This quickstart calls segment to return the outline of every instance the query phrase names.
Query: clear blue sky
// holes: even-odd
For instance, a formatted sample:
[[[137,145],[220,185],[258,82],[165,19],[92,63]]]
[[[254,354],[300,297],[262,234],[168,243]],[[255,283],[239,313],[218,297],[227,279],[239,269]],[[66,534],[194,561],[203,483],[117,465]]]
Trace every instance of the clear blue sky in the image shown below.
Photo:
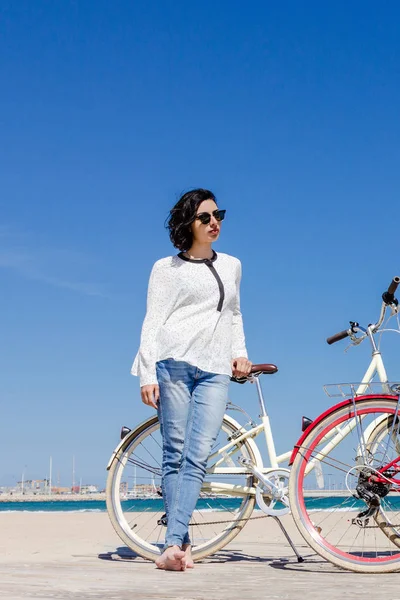
[[[330,404],[321,387],[324,382],[359,380],[369,355],[366,344],[344,356],[345,343],[328,348],[325,337],[346,327],[349,318],[367,322],[376,318],[381,291],[400,270],[398,242],[400,103],[400,10],[398,2],[240,2],[232,0],[189,2],[134,1],[96,2],[0,1],[0,206],[0,307],[1,313],[0,390],[1,400],[0,485],[13,483],[25,469],[25,477],[38,478],[48,474],[49,455],[53,457],[54,477],[70,484],[72,456],[76,456],[76,478],[103,484],[107,459],[118,440],[120,424],[133,425],[151,413],[140,401],[138,381],[128,373],[139,342],[149,272],[155,260],[174,252],[163,225],[168,212],[182,191],[198,186],[211,188],[228,215],[217,249],[238,256],[243,263],[242,303],[249,353],[253,362],[276,361],[280,373],[263,381],[279,450],[286,450],[297,440],[302,413],[313,417]],[[232,386],[232,397],[256,416],[258,412],[253,386]],[[398,348],[389,338],[387,366],[393,380],[398,374]]]

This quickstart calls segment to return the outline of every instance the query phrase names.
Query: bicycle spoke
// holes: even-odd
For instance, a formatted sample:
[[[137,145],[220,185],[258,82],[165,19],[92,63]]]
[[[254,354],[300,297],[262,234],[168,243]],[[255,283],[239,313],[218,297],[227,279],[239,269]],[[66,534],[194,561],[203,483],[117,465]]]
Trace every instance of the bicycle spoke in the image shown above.
[[[162,443],[158,421],[149,418],[149,429],[142,426],[138,435],[129,434],[132,439],[118,455],[110,475],[112,498],[108,499],[109,510],[114,517],[113,522],[126,543],[139,554],[149,557],[159,554],[161,546],[164,542],[166,526],[160,522],[165,519],[165,511],[162,496],[157,495],[161,488]],[[242,456],[253,459],[247,443],[243,442],[239,448],[234,446],[224,457],[217,455],[222,467],[233,466],[238,469],[238,473],[206,473],[205,490],[210,482],[213,486],[209,492],[202,490],[189,526],[194,555],[208,555],[207,548],[221,547],[236,535],[248,520],[254,505],[255,497],[247,492],[237,493],[241,489],[246,490],[252,487],[252,475],[244,472],[237,459]],[[229,439],[237,430],[228,423],[225,423],[213,447],[214,452],[229,443]],[[225,493],[224,484],[235,486],[235,494]]]
[[[349,568],[388,570],[395,569],[398,561],[400,569],[400,497],[392,493],[399,487],[392,483],[390,471],[383,478],[377,469],[383,470],[397,458],[396,437],[390,418],[397,406],[397,401],[373,399],[357,404],[356,427],[347,426],[354,418],[353,409],[344,407],[327,416],[315,433],[311,432],[300,448],[293,469],[293,480],[290,484],[290,496],[294,518],[298,520],[299,529],[313,548],[337,564]],[[348,432],[337,445],[330,446],[325,454],[326,439],[334,439],[334,434],[329,433],[338,429]]]

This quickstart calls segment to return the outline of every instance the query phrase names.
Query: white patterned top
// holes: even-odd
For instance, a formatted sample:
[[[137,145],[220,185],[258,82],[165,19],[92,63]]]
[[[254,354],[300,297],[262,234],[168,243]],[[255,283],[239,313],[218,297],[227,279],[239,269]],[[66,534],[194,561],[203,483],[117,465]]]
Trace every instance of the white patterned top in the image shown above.
[[[140,385],[157,384],[156,369],[156,362],[169,358],[186,362],[206,372],[232,375],[231,358],[247,357],[240,303],[241,264],[238,259],[227,254],[214,252],[213,258],[197,260],[187,258],[182,254],[162,258],[155,263],[150,276],[147,299],[147,310],[141,333],[140,347],[130,373],[140,377]]]

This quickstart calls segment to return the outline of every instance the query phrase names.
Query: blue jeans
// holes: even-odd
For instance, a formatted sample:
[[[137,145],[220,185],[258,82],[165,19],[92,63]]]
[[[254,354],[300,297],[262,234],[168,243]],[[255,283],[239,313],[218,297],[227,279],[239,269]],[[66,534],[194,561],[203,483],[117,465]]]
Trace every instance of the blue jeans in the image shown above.
[[[191,543],[188,531],[190,519],[195,508],[206,472],[207,460],[220,429],[228,397],[229,376],[205,372],[185,362],[166,359],[157,363],[157,377],[160,389],[160,397],[158,411],[163,442],[162,477],[162,490],[168,525],[165,538],[165,547]]]

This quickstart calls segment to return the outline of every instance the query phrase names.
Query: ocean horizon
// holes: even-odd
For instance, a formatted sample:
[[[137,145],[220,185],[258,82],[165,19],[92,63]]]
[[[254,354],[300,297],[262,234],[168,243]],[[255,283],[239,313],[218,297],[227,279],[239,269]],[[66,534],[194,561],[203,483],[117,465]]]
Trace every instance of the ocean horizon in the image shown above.
[[[102,500],[63,500],[51,501],[42,501],[0,502],[0,513],[23,512],[49,513],[60,512],[91,512],[96,513],[107,512],[106,502]],[[164,511],[163,499],[159,498],[139,499],[129,499],[122,502],[124,510],[132,512],[155,512]],[[199,500],[196,508],[202,511],[212,511],[219,512],[225,510],[234,510],[240,506],[240,498],[224,498],[222,504],[220,498],[203,498]],[[333,495],[322,497],[308,497],[306,502],[310,510],[338,510],[338,497]],[[351,497],[343,498],[341,503],[342,507],[340,510],[349,510],[349,503],[352,509],[357,510],[365,508],[364,502]],[[400,497],[392,497],[391,502],[392,509],[400,510]]]

